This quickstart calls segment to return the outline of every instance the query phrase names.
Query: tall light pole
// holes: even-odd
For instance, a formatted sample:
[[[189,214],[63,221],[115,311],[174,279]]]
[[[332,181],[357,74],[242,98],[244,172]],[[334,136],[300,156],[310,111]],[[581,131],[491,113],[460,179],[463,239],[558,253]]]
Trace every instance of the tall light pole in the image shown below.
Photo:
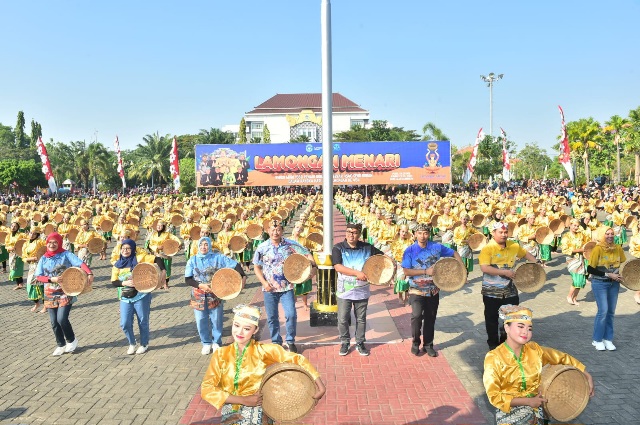
[[[489,73],[488,76],[481,75],[481,79],[486,83],[490,90],[490,135],[493,139],[493,130],[492,132],[493,124],[493,109],[492,90],[494,82],[502,79],[504,74],[500,74],[496,75],[493,73]]]

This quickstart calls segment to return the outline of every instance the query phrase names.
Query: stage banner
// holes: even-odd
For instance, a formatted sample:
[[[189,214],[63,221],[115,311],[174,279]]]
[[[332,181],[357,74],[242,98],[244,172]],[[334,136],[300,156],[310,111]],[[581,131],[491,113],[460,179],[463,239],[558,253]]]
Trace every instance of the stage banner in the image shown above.
[[[265,186],[322,185],[322,143],[287,143],[283,144],[271,144],[195,145],[196,162],[196,182],[198,187],[235,186]],[[333,143],[333,185],[364,185],[383,184],[387,185],[416,184],[451,183],[451,154],[449,141],[420,141],[416,142],[361,142]]]

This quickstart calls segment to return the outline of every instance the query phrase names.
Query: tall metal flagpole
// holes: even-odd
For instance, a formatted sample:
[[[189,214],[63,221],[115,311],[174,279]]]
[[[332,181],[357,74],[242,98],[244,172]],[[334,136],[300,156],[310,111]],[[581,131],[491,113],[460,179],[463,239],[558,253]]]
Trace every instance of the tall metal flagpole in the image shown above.
[[[321,45],[322,67],[322,119],[323,123],[322,134],[323,162],[322,160],[323,174],[323,227],[325,230],[323,233],[323,250],[324,254],[330,254],[333,246],[333,171],[332,108],[332,83],[331,42],[331,7],[330,0],[322,0],[321,9]]]
[[[486,83],[490,90],[490,135],[493,141],[493,106],[492,91],[494,82],[495,82],[503,78],[504,74],[500,74],[496,76],[494,73],[489,73],[488,76],[481,75],[481,79]]]

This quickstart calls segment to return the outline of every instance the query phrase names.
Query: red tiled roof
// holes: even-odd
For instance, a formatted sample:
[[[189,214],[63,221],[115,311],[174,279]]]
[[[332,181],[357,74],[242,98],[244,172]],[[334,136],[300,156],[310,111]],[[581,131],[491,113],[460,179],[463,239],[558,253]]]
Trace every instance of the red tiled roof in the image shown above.
[[[322,97],[321,93],[303,93],[299,94],[277,94],[256,107],[247,114],[299,113],[302,109],[309,109],[315,112],[321,112],[322,106]],[[368,112],[349,99],[338,93],[333,93],[333,112]]]

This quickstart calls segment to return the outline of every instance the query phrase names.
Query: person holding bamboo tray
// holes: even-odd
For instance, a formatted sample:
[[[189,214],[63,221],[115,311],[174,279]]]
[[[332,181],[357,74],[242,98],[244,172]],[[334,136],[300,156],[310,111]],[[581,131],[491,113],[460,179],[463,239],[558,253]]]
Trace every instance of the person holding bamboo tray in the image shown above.
[[[94,276],[89,267],[76,255],[62,248],[63,243],[62,236],[55,232],[49,234],[46,240],[47,251],[39,260],[35,271],[36,279],[44,285],[44,305],[48,310],[51,323],[56,340],[57,346],[52,355],[57,356],[75,351],[79,344],[69,320],[70,310],[78,297],[65,295],[60,284],[62,280],[61,274],[69,267],[80,267],[88,276],[87,284],[92,285]]]
[[[319,373],[303,355],[285,351],[279,344],[264,344],[256,341],[261,312],[256,306],[238,305],[233,310],[235,314],[231,331],[234,341],[232,345],[222,347],[213,354],[201,385],[201,397],[221,412],[221,424],[260,425],[274,422],[263,414],[260,387],[262,379],[268,366],[279,363],[296,364],[308,372],[314,380],[317,388],[313,398],[318,401],[324,396],[326,389]]]
[[[461,218],[461,224],[454,229],[453,241],[462,260],[468,272],[473,272],[473,252],[468,244],[468,240],[471,235],[478,233],[475,227],[469,225],[471,218],[468,214],[463,214]]]
[[[221,251],[221,250],[215,241],[214,241],[211,236],[210,228],[207,224],[200,226],[200,238],[205,237],[209,237],[211,240],[211,251]],[[189,258],[195,255],[199,252],[198,239],[191,243]]]
[[[442,231],[442,245],[443,245],[449,248],[456,249],[453,241],[453,227],[455,222],[455,218],[451,213],[451,207],[449,204],[445,204],[443,208],[443,214],[438,217],[436,233]]]
[[[403,305],[407,303],[407,293],[409,289],[409,282],[402,269],[399,265],[401,264],[403,255],[405,250],[414,243],[413,236],[409,230],[407,224],[401,225],[395,238],[390,245],[390,252],[386,255],[390,255],[396,263],[396,273],[394,289],[394,294],[398,294],[398,296]]]
[[[568,354],[551,348],[541,346],[532,341],[532,324],[533,314],[531,310],[525,307],[516,305],[504,305],[499,308],[499,317],[503,320],[506,333],[506,341],[485,355],[483,379],[485,390],[490,403],[496,408],[496,425],[528,425],[545,423],[542,404],[547,401],[539,392],[542,380],[542,366],[547,365],[567,365],[575,367],[583,373],[587,380],[591,398],[594,394],[593,378],[585,369],[584,364]]]
[[[151,293],[137,292],[132,279],[132,271],[139,262],[154,263],[159,267],[160,271],[164,274],[164,263],[162,259],[148,254],[143,249],[141,253],[132,239],[124,239],[119,243],[120,255],[112,269],[111,284],[118,289],[118,298],[120,302],[120,325],[129,343],[127,355],[143,354],[148,350],[149,340],[149,324],[151,300]],[[140,346],[136,348],[136,342],[133,330],[133,319],[135,313],[140,333]]]
[[[253,241],[246,238],[248,243],[246,247],[241,254],[236,254],[236,259],[240,262],[247,273],[250,271],[250,263],[252,258],[255,251]],[[249,219],[248,213],[245,209],[240,215],[239,220],[234,224],[234,228],[236,232],[236,234],[240,234],[246,237],[246,231],[249,226],[255,222]]]
[[[614,242],[618,245],[622,245],[627,242],[627,237],[625,223],[624,205],[621,203],[615,206],[615,210],[612,214],[612,227],[614,231]]]
[[[622,276],[619,272],[620,265],[625,262],[626,258],[621,246],[614,243],[614,230],[610,227],[604,227],[599,232],[600,234],[596,245],[593,249],[590,256],[587,271],[591,276],[591,285],[597,307],[597,311],[594,322],[593,339],[592,345],[599,351],[607,350],[612,351],[617,349],[612,342],[614,335],[613,323]]]
[[[130,229],[125,229],[122,233],[118,235],[118,239],[114,248],[111,253],[110,262],[113,266],[120,259],[122,242],[127,239],[132,239],[134,231]],[[138,245],[135,250],[135,254],[137,258],[141,258],[141,256],[148,254],[148,251]]]
[[[427,224],[418,224],[415,231],[416,242],[406,248],[403,254],[401,265],[409,283],[409,302],[412,309],[411,322],[413,341],[411,353],[417,356],[420,352],[421,336],[422,332],[423,351],[430,357],[436,357],[437,353],[433,347],[435,323],[439,304],[439,288],[433,283],[433,266],[442,257],[453,257],[462,264],[462,259],[456,251],[442,244],[430,241],[431,227]]]
[[[58,224],[56,230],[63,238],[63,248],[68,251],[73,252],[75,251],[74,246],[69,240],[67,236],[70,230],[77,227],[70,223],[71,217],[70,213],[65,213],[63,217],[62,223]]]
[[[182,244],[177,237],[166,231],[167,226],[164,220],[159,219],[156,224],[155,229],[150,238],[148,247],[152,254],[163,259],[165,266],[166,275],[165,284],[159,289],[169,289],[169,282],[171,275],[171,271],[172,257],[165,255],[162,251],[162,244],[168,239],[174,239],[178,244]]]
[[[480,267],[483,273],[481,293],[483,297],[485,325],[488,338],[487,342],[491,351],[501,343],[499,333],[498,309],[503,305],[510,304],[518,305],[519,301],[518,291],[512,279],[516,276],[513,269],[516,259],[523,258],[532,262],[538,261],[533,255],[515,241],[508,240],[508,227],[507,223],[497,222],[492,229],[492,239],[482,249],[478,257]]]
[[[584,251],[583,246],[591,239],[582,231],[579,220],[574,218],[570,222],[569,229],[570,231],[563,235],[561,243],[561,249],[562,253],[568,256],[567,261],[567,267],[572,279],[572,285],[567,296],[567,303],[574,305],[579,305],[576,299],[580,290],[585,287],[587,275],[586,270],[586,262],[584,256]]]
[[[534,225],[536,217],[534,213],[529,213],[526,217],[527,222],[517,228],[517,234],[516,239],[521,243],[525,250],[538,259],[540,255],[540,247],[535,238],[537,227]]]
[[[305,310],[309,310],[308,299],[308,295],[312,290],[312,277],[303,282],[295,285],[294,292],[296,297],[298,296],[302,296],[304,306]],[[304,237],[300,235],[303,233],[304,228],[302,222],[298,221],[294,224],[293,232],[290,239],[311,251],[311,247],[308,246],[309,241]]]
[[[31,309],[32,313],[38,310],[40,302],[44,303],[43,283],[37,281],[35,274],[37,263],[39,259],[38,255],[38,251],[46,248],[46,242],[40,238],[41,230],[38,226],[34,226],[30,228],[29,237],[29,242],[25,243],[22,250],[22,256],[24,263],[28,267],[27,284],[27,289],[28,299],[35,303]],[[39,313],[44,313],[47,309],[43,306]]]
[[[87,243],[94,238],[98,238],[102,239],[102,235],[95,231],[89,230],[89,222],[83,219],[80,223],[80,229],[76,237],[75,242],[75,247],[78,248],[78,257],[85,263],[90,266],[91,266],[92,261],[94,254],[89,252]]]
[[[236,235],[236,232],[232,228],[232,222],[229,218],[223,222],[223,226],[221,231],[217,235],[216,242],[221,249],[221,250],[226,256],[232,257],[233,255],[230,250],[229,243],[232,237]]]
[[[234,260],[224,255],[219,251],[211,251],[212,242],[210,238],[205,236],[197,240],[198,253],[190,258],[185,268],[185,283],[192,287],[190,305],[194,309],[195,319],[202,346],[201,355],[207,355],[216,350],[222,345],[222,330],[224,318],[223,301],[214,294],[211,285],[212,276],[219,270],[225,268],[235,269],[242,277],[242,286],[246,285],[246,276],[241,265]]]
[[[12,289],[17,290],[23,288],[23,282],[24,264],[22,258],[15,253],[15,246],[18,241],[26,238],[26,235],[20,231],[20,226],[17,221],[13,221],[10,226],[10,230],[5,239],[5,247],[9,254],[9,281],[16,281],[16,286]]]
[[[640,233],[637,232],[637,227],[640,222],[636,222],[636,223],[633,227],[634,232],[632,236],[629,240],[629,254],[636,258],[640,258]],[[640,291],[636,291],[634,295],[634,299],[637,304],[640,304]]]
[[[9,253],[6,248],[4,240],[0,242],[0,261],[2,264],[2,272],[6,274],[7,268],[7,262],[9,259]],[[0,215],[0,232],[4,232],[8,234],[11,230],[4,225],[6,217]]]

